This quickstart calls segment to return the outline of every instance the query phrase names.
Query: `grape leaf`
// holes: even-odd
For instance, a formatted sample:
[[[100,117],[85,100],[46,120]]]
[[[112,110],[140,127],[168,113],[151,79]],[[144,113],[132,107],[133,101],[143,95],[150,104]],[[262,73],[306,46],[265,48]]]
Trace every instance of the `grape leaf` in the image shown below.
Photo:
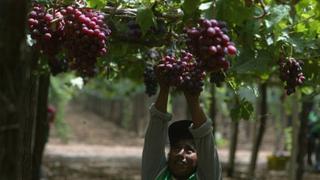
[[[307,87],[302,87],[301,90],[302,93],[306,95],[309,95],[313,93],[314,92],[314,88],[312,87],[305,86]]]
[[[245,120],[249,120],[252,114],[254,109],[252,103],[248,101],[243,98],[240,103],[240,117]]]
[[[286,5],[278,5],[273,7],[269,9],[270,14],[265,21],[266,27],[269,28],[270,28],[281,21],[283,18],[288,17],[289,17],[290,6]]]
[[[184,0],[183,3],[182,5],[181,3],[181,8],[183,12],[183,21],[187,21],[191,19],[198,19],[200,17],[201,11],[199,9],[200,4],[200,0]]]
[[[249,120],[254,110],[252,103],[248,101],[244,98],[242,98],[240,102],[238,102],[232,109],[231,108],[230,115],[233,121],[239,121],[240,119]]]
[[[237,25],[241,25],[251,17],[254,9],[252,8],[245,7],[244,3],[242,1],[238,0],[230,0],[228,1],[222,0],[218,1],[217,0],[216,11],[216,17],[217,19],[226,21],[230,23],[233,23]]]
[[[99,9],[103,8],[106,4],[107,0],[86,0],[86,1],[88,5],[88,7],[93,8]]]
[[[182,5],[182,9],[184,12],[184,13],[188,15],[193,14],[197,11],[200,4],[200,0],[185,0],[183,4]]]
[[[140,8],[137,13],[136,21],[139,25],[141,28],[143,35],[145,35],[148,30],[154,25],[155,25],[155,18],[153,13],[151,9],[146,7],[142,8]]]
[[[204,10],[206,10],[212,7],[212,3],[214,2],[208,2],[206,3],[202,3],[199,7],[199,9],[203,11]]]

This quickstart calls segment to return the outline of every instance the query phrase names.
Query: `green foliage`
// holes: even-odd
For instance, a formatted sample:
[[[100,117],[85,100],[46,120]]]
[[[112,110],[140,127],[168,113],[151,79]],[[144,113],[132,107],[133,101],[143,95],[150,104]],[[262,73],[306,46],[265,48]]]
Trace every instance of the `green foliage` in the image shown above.
[[[231,110],[230,113],[231,119],[234,121],[239,121],[240,119],[249,120],[252,114],[254,109],[252,103],[243,98],[238,102],[235,105]]]
[[[285,149],[289,152],[291,152],[292,146],[292,127],[288,127],[284,129],[285,143]]]
[[[216,131],[214,138],[215,136],[215,142],[219,149],[220,148],[225,148],[226,144],[227,146],[228,140],[223,137],[221,133],[217,132]]]
[[[218,0],[217,2],[216,15],[215,15],[217,19],[223,20],[228,22],[228,23],[237,25],[241,25],[246,21],[251,18],[254,12],[254,9],[252,8],[248,8],[244,6],[244,2],[241,0]]]
[[[269,11],[270,15],[268,16],[267,17],[265,21],[266,27],[268,29],[272,28],[273,26],[278,24],[279,22],[285,18],[287,18],[289,15],[290,10],[290,6],[286,5],[277,5],[272,7],[271,7]]]
[[[107,0],[86,0],[86,2],[88,6],[89,7],[97,9],[101,9],[101,8],[105,7],[105,6],[107,2]]]
[[[65,122],[64,119],[67,105],[73,96],[77,93],[77,89],[71,85],[70,80],[74,78],[75,77],[71,74],[62,74],[58,76],[50,78],[49,100],[49,102],[55,106],[57,111],[56,114],[55,122],[55,126],[57,129],[58,135],[63,141],[67,141],[68,139],[69,132],[69,128]]]
[[[127,78],[123,78],[116,80],[111,81],[105,78],[101,77],[93,80],[88,83],[85,87],[84,92],[94,92],[98,93],[105,98],[118,98],[129,97],[141,92],[144,91],[144,86],[140,83],[138,83]]]
[[[230,36],[238,48],[238,56],[230,59],[232,63],[231,69],[227,74],[227,85],[226,89],[231,88],[236,94],[241,88],[245,88],[250,84],[259,83],[264,80],[283,88],[279,79],[278,62],[280,54],[289,57],[294,57],[304,61],[304,73],[307,80],[301,89],[301,93],[310,95],[320,91],[320,40],[320,2],[316,0],[301,0],[296,4],[291,4],[291,0],[284,3],[273,0],[265,1],[267,14],[259,18],[256,17],[264,13],[259,3],[255,3],[249,7],[241,0],[174,0],[170,1],[150,0],[86,0],[88,7],[102,9],[107,4],[112,4],[119,9],[134,10],[130,16],[118,16],[111,13],[106,18],[112,29],[108,56],[101,58],[110,64],[107,70],[96,79],[103,79],[101,87],[93,87],[100,89],[108,88],[108,93],[115,91],[122,95],[132,92],[142,87],[142,75],[145,64],[154,63],[159,59],[150,59],[145,56],[151,48],[157,49],[160,54],[165,54],[168,49],[185,49],[184,40],[181,35],[184,26],[192,24],[199,17],[214,18],[227,22]],[[232,110],[231,115],[233,120],[249,119],[253,110],[252,105],[249,101],[240,98],[239,102]],[[138,23],[144,36],[136,41],[129,41],[125,35],[128,21],[134,19]],[[164,35],[150,34],[150,27],[158,27],[158,20],[163,20],[167,31]],[[49,0],[41,0],[49,4]],[[117,84],[123,80],[123,84]]]
[[[232,66],[228,74],[232,87],[241,86],[241,82],[252,82],[262,80],[278,79],[277,64],[280,52],[287,56],[302,57],[305,64],[305,71],[307,78],[304,92],[319,91],[319,87],[311,88],[319,82],[320,76],[318,71],[319,67],[319,51],[320,43],[318,39],[320,32],[320,3],[316,0],[301,0],[297,4],[283,3],[279,3],[274,0],[265,1],[267,14],[259,19],[255,17],[264,13],[259,3],[255,3],[249,7],[245,4],[243,0],[218,0],[214,1],[208,0],[178,0],[170,1],[148,0],[114,0],[110,1],[102,0],[86,0],[87,6],[98,9],[103,8],[107,3],[113,5],[119,9],[124,8],[135,9],[136,14],[135,18],[141,29],[144,36],[140,42],[135,42],[134,45],[127,41],[119,40],[114,36],[122,36],[127,30],[126,24],[128,21],[128,17],[108,15],[107,21],[114,27],[110,43],[109,53],[108,57],[104,57],[108,62],[112,62],[109,73],[103,75],[114,77],[121,77],[125,76],[137,80],[141,76],[144,64],[150,60],[142,58],[143,54],[155,45],[162,48],[163,52],[171,46],[170,43],[177,48],[184,48],[182,38],[179,37],[185,24],[190,23],[190,19],[194,20],[201,16],[210,18],[214,17],[220,20],[226,21],[230,30],[229,35],[235,43],[239,52],[237,57],[231,59]],[[158,27],[157,21],[161,18],[165,23],[166,28],[170,33],[163,36],[155,35],[151,37],[148,33],[151,27]],[[52,1],[46,0],[40,0],[49,4]],[[183,17],[178,13],[183,11]],[[134,62],[135,66],[131,66]]]
[[[155,18],[153,12],[150,8],[146,7],[145,7],[138,9],[136,20],[139,25],[141,28],[143,35],[145,35],[150,28],[155,25],[156,25]]]
[[[192,17],[196,16],[199,12],[199,9],[198,8],[200,4],[200,0],[184,0],[184,1],[181,7],[184,13],[184,15],[186,19]]]
[[[52,4],[53,2],[53,0],[35,0],[33,1],[41,4]]]
[[[201,10],[201,15],[205,18],[210,19],[214,18],[214,12],[215,12],[214,8],[213,4],[214,5],[212,1],[208,2],[202,3],[199,7],[200,12]]]

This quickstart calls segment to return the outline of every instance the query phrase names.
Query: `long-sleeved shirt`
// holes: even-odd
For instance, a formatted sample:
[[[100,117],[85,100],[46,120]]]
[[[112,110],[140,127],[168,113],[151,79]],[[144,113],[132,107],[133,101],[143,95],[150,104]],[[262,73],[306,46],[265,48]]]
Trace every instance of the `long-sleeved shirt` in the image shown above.
[[[167,167],[167,162],[165,152],[165,147],[167,139],[168,129],[168,122],[172,119],[172,115],[168,113],[164,113],[157,110],[154,105],[151,105],[150,110],[150,119],[148,127],[146,132],[144,145],[142,157],[142,180],[155,180],[160,171]],[[196,174],[199,180],[222,180],[221,167],[215,146],[211,123],[208,119],[203,125],[197,128],[193,128],[192,125],[189,129],[194,138],[197,155],[198,158],[197,163],[197,169]]]

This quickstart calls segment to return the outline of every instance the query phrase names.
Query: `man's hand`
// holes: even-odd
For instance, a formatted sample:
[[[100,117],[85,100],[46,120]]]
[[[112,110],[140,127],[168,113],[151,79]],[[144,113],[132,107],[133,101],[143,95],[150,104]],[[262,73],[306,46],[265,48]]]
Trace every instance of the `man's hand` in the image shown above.
[[[185,91],[184,94],[186,98],[187,103],[190,111],[192,120],[194,125],[194,128],[198,128],[199,127],[204,123],[206,122],[206,117],[201,106],[200,105],[200,101],[199,99],[200,93],[198,94],[192,94],[188,92]]]
[[[187,91],[184,91],[184,94],[186,99],[189,105],[189,101],[191,103],[199,103],[199,99],[200,93],[194,94]]]
[[[160,87],[160,91],[162,89],[169,89],[169,85],[166,79],[166,78],[159,68],[159,67],[156,66],[154,70],[155,70],[156,77]]]
[[[167,107],[169,92],[170,87],[166,81],[164,76],[163,75],[159,70],[158,68],[155,68],[155,71],[160,88],[160,91],[156,101],[155,104],[156,109],[162,112],[167,113]]]

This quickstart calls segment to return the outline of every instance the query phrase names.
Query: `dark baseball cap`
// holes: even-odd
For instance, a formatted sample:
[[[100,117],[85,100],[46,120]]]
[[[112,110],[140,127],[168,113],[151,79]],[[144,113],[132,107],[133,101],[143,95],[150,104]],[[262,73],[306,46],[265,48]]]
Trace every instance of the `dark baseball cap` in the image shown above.
[[[170,144],[171,146],[177,143],[177,142],[181,140],[185,140],[192,139],[193,141],[193,137],[190,131],[189,130],[190,125],[191,127],[192,121],[190,120],[178,120],[180,121],[176,121],[169,126],[168,133]]]

